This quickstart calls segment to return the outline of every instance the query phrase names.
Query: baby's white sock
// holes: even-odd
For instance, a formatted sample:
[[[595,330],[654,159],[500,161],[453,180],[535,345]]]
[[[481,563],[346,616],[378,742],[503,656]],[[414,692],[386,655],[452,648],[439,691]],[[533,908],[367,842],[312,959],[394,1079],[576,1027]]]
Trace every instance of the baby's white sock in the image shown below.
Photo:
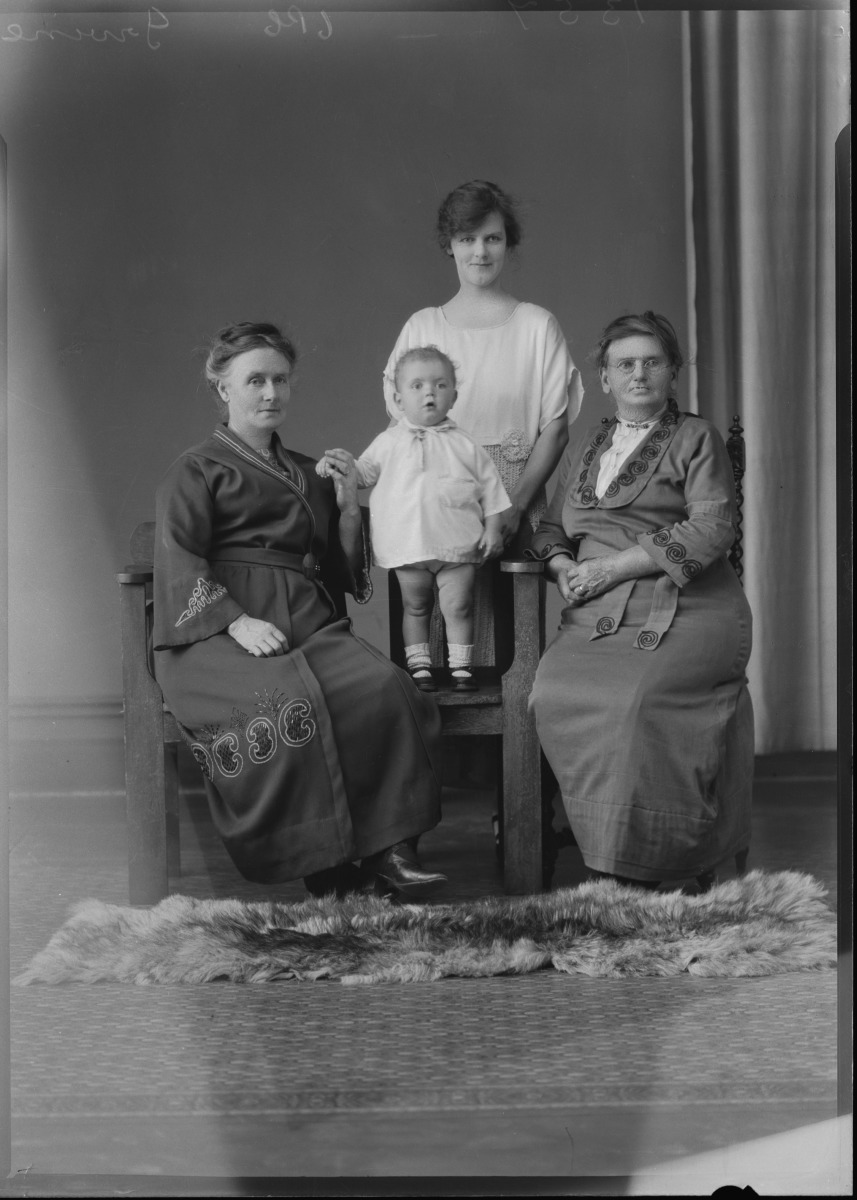
[[[430,677],[431,660],[429,643],[416,643],[405,647],[406,664],[409,670],[419,678]]]
[[[448,647],[449,657],[449,667],[453,676],[466,677],[471,676],[471,667],[473,655],[473,644],[467,645],[449,643]]]

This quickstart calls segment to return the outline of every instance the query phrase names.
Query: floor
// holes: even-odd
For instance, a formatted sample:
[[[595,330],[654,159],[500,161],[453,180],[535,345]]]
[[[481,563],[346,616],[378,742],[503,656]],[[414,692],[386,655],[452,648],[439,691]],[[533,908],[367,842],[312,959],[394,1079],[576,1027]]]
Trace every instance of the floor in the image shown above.
[[[850,1121],[837,1113],[837,1069],[841,1059],[835,970],[765,979],[599,981],[547,972],[521,977],[348,988],[332,983],[134,987],[115,985],[13,988],[13,1192],[17,1195],[328,1195],[709,1194],[720,1185],[750,1186],[760,1195],[850,1194]],[[12,893],[13,975],[59,926],[70,903],[88,896],[126,904],[125,841],[121,797],[25,798],[13,804]],[[825,883],[836,905],[836,791],[828,755],[797,760],[758,760],[751,867],[807,870]],[[443,901],[503,892],[491,831],[492,793],[484,788],[449,787],[443,823],[420,844],[424,861],[450,874]],[[190,796],[182,810],[183,873],[172,889],[196,896],[269,897],[273,892],[241,881],[213,836],[200,800]],[[561,851],[553,886],[572,886],[586,875],[576,847]],[[278,899],[301,898],[301,883],[276,889]]]

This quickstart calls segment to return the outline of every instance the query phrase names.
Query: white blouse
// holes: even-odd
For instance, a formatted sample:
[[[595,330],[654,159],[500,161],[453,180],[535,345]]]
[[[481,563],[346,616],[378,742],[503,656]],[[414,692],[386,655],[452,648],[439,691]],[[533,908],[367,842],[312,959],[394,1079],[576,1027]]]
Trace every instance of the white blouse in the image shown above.
[[[630,423],[618,418],[614,430],[611,445],[603,452],[595,487],[596,496],[601,499],[612,481],[618,474],[621,464],[629,457],[633,450],[647,438],[652,428],[660,419],[665,409],[644,423]]]
[[[449,416],[483,446],[506,444],[526,458],[540,433],[552,421],[567,411],[569,423],[579,414],[583,393],[582,382],[556,318],[549,311],[529,302],[520,302],[504,323],[486,328],[460,328],[448,322],[441,307],[424,308],[410,317],[401,332],[384,371],[384,391],[388,412],[396,419],[400,414],[393,401],[395,363],[406,349],[433,344],[449,356],[456,370],[458,396]]]

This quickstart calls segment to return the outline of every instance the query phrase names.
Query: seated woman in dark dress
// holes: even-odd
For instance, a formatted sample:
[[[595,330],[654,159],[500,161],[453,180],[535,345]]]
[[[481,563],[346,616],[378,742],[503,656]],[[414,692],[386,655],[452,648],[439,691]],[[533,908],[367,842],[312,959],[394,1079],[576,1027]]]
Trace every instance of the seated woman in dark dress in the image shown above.
[[[377,650],[354,633],[344,611],[344,591],[364,603],[369,597],[368,559],[357,495],[356,471],[344,461],[330,478],[318,478],[311,458],[285,449],[277,434],[286,417],[295,349],[274,325],[243,323],[223,329],[212,344],[205,371],[228,417],[207,440],[181,454],[158,487],[155,556],[155,669],[165,697],[203,773],[213,820],[236,867],[247,879],[271,885],[303,876],[311,893],[342,892],[374,882],[382,889],[411,893],[446,878],[423,869],[414,852],[414,839],[440,821],[439,716],[435,704]]]
[[[561,629],[539,664],[531,700],[543,749],[559,782],[569,821],[586,864],[595,872],[647,887],[695,876],[707,888],[726,859],[744,855],[749,843],[754,746],[753,715],[745,673],[751,647],[751,611],[727,555],[735,535],[736,505],[731,462],[720,434],[708,421],[679,409],[674,395],[682,359],[674,329],[662,316],[648,312],[618,318],[604,330],[596,357],[602,388],[617,408],[564,461],[552,502],[533,538],[532,554],[543,559],[565,602]]]

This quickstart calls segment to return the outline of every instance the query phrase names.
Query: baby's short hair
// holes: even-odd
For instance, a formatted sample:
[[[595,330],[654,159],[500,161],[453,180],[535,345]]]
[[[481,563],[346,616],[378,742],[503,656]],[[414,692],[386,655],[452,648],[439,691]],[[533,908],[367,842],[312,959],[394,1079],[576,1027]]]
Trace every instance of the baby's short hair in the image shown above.
[[[420,347],[413,347],[403,352],[396,361],[393,374],[393,382],[398,391],[399,376],[402,367],[411,361],[426,362],[437,360],[444,364],[449,370],[454,387],[457,386],[456,371],[454,364],[447,354],[434,345],[429,345]]]

